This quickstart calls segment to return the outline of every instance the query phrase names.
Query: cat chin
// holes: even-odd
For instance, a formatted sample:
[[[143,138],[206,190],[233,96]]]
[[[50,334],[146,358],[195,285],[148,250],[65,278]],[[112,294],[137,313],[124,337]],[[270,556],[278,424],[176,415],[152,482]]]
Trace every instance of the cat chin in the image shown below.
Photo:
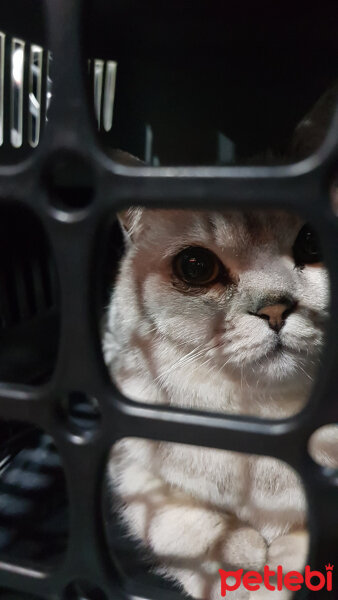
[[[258,382],[274,388],[284,387],[297,387],[305,383],[309,384],[311,381],[311,377],[308,372],[308,368],[304,364],[300,357],[296,358],[290,353],[284,351],[274,355],[265,357],[256,361],[248,370],[247,378],[251,380],[256,387]]]
[[[308,388],[312,382],[312,375],[315,370],[315,360],[311,360],[311,367],[309,364],[309,356],[305,357],[283,348],[283,350],[273,351],[253,360],[244,361],[239,365],[227,365],[227,369],[231,370],[231,379],[240,381],[241,385],[245,384],[252,388],[258,389],[264,387],[274,390],[292,390]]]

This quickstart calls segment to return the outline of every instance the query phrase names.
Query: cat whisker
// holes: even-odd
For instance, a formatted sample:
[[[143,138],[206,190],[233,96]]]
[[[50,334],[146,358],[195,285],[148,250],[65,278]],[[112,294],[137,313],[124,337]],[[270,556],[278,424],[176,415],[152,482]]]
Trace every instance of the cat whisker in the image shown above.
[[[179,367],[185,366],[197,358],[205,353],[205,349],[199,351],[200,345],[191,351],[182,357],[181,357],[166,371],[155,378],[153,382],[164,380],[170,373],[174,371]]]
[[[298,364],[297,366],[298,370],[304,374],[312,383],[313,381],[313,377],[312,377]]]

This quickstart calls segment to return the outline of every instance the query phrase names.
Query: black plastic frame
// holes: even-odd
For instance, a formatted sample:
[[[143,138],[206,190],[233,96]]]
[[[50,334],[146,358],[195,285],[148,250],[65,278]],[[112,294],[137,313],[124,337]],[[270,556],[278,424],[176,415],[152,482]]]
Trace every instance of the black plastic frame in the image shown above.
[[[70,534],[68,551],[64,562],[56,571],[48,572],[19,565],[0,563],[0,586],[50,599],[60,598],[66,586],[72,581],[85,578],[103,590],[109,598],[123,598],[120,574],[109,559],[101,513],[102,481],[108,453],[113,443],[123,436],[137,436],[274,456],[286,461],[301,474],[309,498],[312,541],[309,564],[322,570],[327,562],[335,563],[338,543],[338,474],[314,464],[307,452],[307,442],[312,432],[323,424],[338,423],[338,221],[330,205],[328,189],[331,174],[338,161],[338,108],[325,142],[317,152],[305,161],[287,166],[261,167],[224,167],[182,168],[124,167],[111,161],[98,146],[85,88],[81,52],[81,0],[45,0],[48,46],[53,53],[54,91],[49,122],[38,148],[19,164],[0,166],[0,202],[22,203],[39,217],[51,246],[59,276],[61,301],[61,329],[57,364],[50,383],[40,387],[0,384],[0,417],[26,421],[40,427],[52,435],[60,452],[67,478],[70,507]],[[202,207],[207,203],[216,207],[283,207],[301,213],[315,224],[321,236],[326,260],[331,276],[331,315],[323,365],[308,405],[299,415],[287,420],[273,421],[190,412],[133,403],[125,398],[113,387],[103,362],[96,319],[93,272],[100,261],[98,241],[105,221],[112,212],[124,207],[142,205],[150,207]],[[82,158],[93,172],[94,196],[88,207],[62,210],[54,204],[45,176],[50,164],[67,152],[71,166],[71,155]],[[102,413],[101,426],[90,436],[75,436],[58,416],[57,399],[74,390],[83,392],[98,399]],[[128,598],[178,598],[175,592],[136,589]]]

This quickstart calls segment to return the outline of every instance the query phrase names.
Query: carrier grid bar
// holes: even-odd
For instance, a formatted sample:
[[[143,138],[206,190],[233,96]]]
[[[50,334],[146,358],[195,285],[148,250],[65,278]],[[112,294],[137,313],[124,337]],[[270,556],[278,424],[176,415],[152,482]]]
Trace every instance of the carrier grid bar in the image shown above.
[[[43,429],[53,437],[64,465],[70,508],[69,543],[64,561],[52,571],[20,564],[0,563],[0,586],[51,600],[61,598],[67,584],[84,577],[112,599],[168,600],[181,597],[174,592],[152,588],[139,590],[129,582],[127,592],[119,571],[109,557],[101,514],[101,497],[103,472],[113,442],[125,436],[134,436],[272,456],[287,462],[301,474],[308,497],[311,537],[309,564],[320,569],[337,558],[338,534],[338,471],[321,468],[312,461],[307,452],[307,442],[312,432],[323,424],[338,423],[338,222],[329,202],[329,179],[338,156],[338,109],[324,144],[314,155],[302,162],[287,166],[261,167],[126,167],[113,162],[101,150],[97,142],[96,125],[87,105],[81,50],[81,0],[45,0],[48,47],[53,55],[53,93],[48,126],[35,152],[18,164],[0,166],[0,197],[2,203],[23,204],[38,217],[43,226],[55,260],[60,285],[61,323],[57,364],[49,383],[37,387],[0,384],[0,418],[28,421]],[[123,397],[110,381],[103,362],[96,316],[95,277],[99,277],[107,220],[113,212],[129,206],[203,208],[206,202],[217,209],[229,206],[240,208],[284,208],[297,211],[315,224],[321,237],[325,257],[331,276],[331,314],[322,366],[308,405],[301,413],[287,420],[272,421],[241,417],[215,415],[134,403]],[[51,165],[60,159],[68,161],[71,173],[73,163],[81,160],[92,177],[92,194],[85,206],[77,208],[58,205],[45,177]],[[72,391],[79,391],[97,399],[102,415],[100,428],[92,435],[75,436],[60,419],[57,404],[59,398]]]

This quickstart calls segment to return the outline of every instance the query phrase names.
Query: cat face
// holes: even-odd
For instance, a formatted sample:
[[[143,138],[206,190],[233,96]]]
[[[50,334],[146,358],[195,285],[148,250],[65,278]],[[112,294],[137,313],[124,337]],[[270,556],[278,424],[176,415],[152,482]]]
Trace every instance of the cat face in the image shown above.
[[[171,210],[132,210],[120,216],[129,239],[127,246],[126,267],[135,282],[143,318],[149,324],[154,340],[159,336],[174,345],[182,356],[191,351],[191,361],[187,363],[187,369],[197,369],[202,362],[232,381],[275,388],[286,385],[303,386],[311,380],[318,362],[322,346],[329,294],[328,278],[314,234],[306,228],[300,218],[282,211],[226,212]]]

